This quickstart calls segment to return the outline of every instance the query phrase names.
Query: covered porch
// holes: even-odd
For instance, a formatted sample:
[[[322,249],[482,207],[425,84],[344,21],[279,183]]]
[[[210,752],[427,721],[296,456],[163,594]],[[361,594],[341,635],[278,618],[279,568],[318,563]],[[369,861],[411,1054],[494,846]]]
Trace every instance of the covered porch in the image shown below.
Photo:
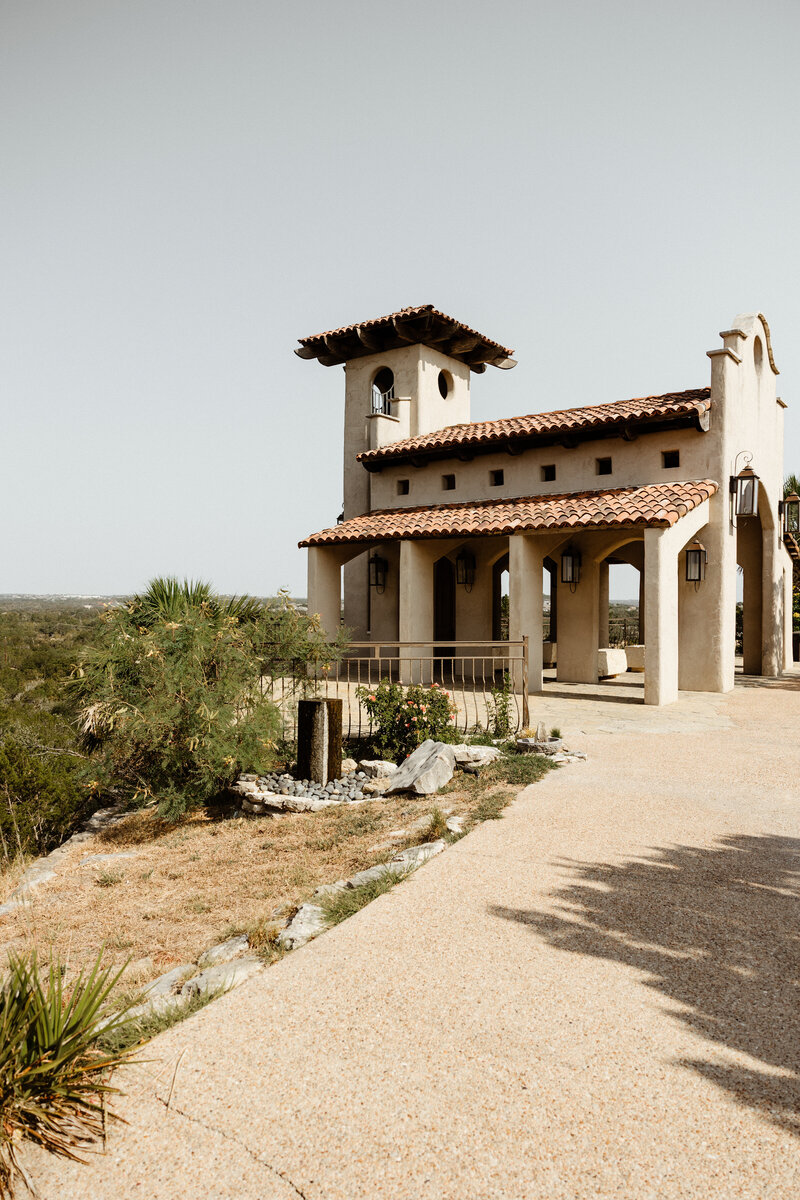
[[[686,549],[709,522],[709,503],[717,488],[712,481],[705,481],[553,496],[376,512],[357,517],[309,538],[308,611],[318,613],[327,632],[334,633],[342,621],[342,568],[348,563],[348,578],[362,581],[369,643],[428,647],[431,655],[467,660],[466,642],[474,659],[484,638],[488,654],[496,655],[502,617],[503,580],[507,571],[509,644],[527,643],[527,692],[542,693],[548,677],[560,685],[597,684],[603,674],[618,674],[599,653],[609,648],[609,563],[626,561],[640,573],[640,619],[644,645],[633,658],[641,674],[618,677],[630,699],[652,705],[670,704],[681,690],[720,690],[718,661],[725,630],[713,581],[687,582]],[[509,666],[516,690],[524,687],[521,664],[512,653]],[[546,641],[543,603],[545,573],[549,576],[551,602]],[[554,657],[554,674],[546,668]]]

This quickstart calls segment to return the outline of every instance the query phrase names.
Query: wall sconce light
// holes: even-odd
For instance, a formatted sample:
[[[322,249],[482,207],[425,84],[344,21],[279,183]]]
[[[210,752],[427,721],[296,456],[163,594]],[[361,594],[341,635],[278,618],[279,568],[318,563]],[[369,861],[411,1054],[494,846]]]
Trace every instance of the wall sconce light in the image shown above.
[[[782,502],[782,511],[783,517],[784,533],[791,533],[796,534],[800,533],[800,496],[796,493],[792,491]]]
[[[581,556],[577,551],[571,550],[566,550],[561,557],[561,582],[570,585],[571,591],[574,591],[580,579],[581,561]]]
[[[707,559],[707,553],[703,545],[698,540],[689,545],[686,551],[686,581],[695,583],[696,588],[705,578]]]
[[[369,558],[369,580],[370,586],[375,587],[378,593],[382,593],[385,589],[388,567],[388,561],[375,553]]]
[[[473,554],[462,549],[456,557],[456,583],[464,586],[467,591],[471,591],[475,580],[476,566],[476,561]]]
[[[759,478],[754,472],[749,464],[751,459],[751,455],[746,455],[747,463],[739,473],[731,476],[729,486],[733,507],[733,512],[736,517],[747,517],[756,515],[758,506],[758,490]]]

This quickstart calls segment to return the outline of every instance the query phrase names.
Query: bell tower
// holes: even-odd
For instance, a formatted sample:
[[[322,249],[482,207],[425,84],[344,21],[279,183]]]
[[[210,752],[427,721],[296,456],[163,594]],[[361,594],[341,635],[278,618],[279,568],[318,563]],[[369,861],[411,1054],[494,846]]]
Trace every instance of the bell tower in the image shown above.
[[[295,352],[302,359],[316,359],[324,366],[344,365],[345,373],[343,488],[345,520],[370,511],[370,477],[357,458],[363,452],[470,420],[470,374],[484,372],[489,364],[506,370],[516,365],[511,351],[427,304],[303,339]],[[344,619],[357,641],[366,636],[369,626],[369,594],[366,552],[344,567]]]

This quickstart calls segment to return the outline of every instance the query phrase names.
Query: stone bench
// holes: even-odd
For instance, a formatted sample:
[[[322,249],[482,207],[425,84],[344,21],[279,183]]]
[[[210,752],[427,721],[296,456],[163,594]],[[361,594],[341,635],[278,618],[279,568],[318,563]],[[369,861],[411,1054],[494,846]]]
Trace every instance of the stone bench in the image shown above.
[[[557,643],[546,640],[543,644],[543,668],[550,668],[555,667],[557,662]]]
[[[628,665],[628,670],[635,672],[643,672],[645,668],[645,645],[636,645],[628,646],[625,651]]]
[[[598,655],[598,677],[603,678],[610,678],[626,672],[628,667],[626,652],[623,648],[599,648]]]

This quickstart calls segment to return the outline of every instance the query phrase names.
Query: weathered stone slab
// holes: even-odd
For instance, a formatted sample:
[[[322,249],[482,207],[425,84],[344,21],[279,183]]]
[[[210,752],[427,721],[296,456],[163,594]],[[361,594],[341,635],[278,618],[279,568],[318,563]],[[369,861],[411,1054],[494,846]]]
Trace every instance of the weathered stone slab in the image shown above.
[[[480,766],[486,765],[501,756],[501,750],[495,746],[470,745],[462,744],[452,746],[456,763],[460,766],[467,764],[474,764]]]
[[[628,670],[636,672],[643,672],[645,668],[645,646],[641,644],[626,647],[625,652]]]
[[[196,972],[196,966],[190,963],[178,965],[151,982],[142,989],[145,995],[149,998],[172,995],[178,987]]]
[[[445,843],[442,839],[432,842],[410,847],[402,851],[397,855],[386,865],[389,870],[393,869],[402,873],[415,870],[433,857],[445,850]]]
[[[197,964],[199,968],[204,969],[211,966],[230,961],[247,950],[249,946],[249,941],[246,933],[228,939],[210,948],[201,954]]]
[[[386,794],[409,791],[422,795],[430,795],[449,782],[455,770],[455,758],[452,745],[427,739],[405,761],[392,776]]]
[[[598,675],[602,678],[609,678],[626,672],[628,664],[625,650],[617,648],[603,648],[598,651]]]
[[[307,903],[302,905],[288,926],[282,931],[277,940],[282,947],[289,950],[296,949],[302,946],[327,928],[327,922],[324,911],[320,906],[312,903]]]
[[[122,851],[120,852],[109,852],[97,853],[85,856],[81,861],[79,865],[80,867],[104,865],[108,863],[113,863],[117,861],[128,860],[137,857],[137,853],[133,851]]]
[[[209,967],[185,983],[181,989],[180,996],[189,997],[207,992],[227,991],[248,979],[264,967],[264,963],[255,956],[247,956]]]

